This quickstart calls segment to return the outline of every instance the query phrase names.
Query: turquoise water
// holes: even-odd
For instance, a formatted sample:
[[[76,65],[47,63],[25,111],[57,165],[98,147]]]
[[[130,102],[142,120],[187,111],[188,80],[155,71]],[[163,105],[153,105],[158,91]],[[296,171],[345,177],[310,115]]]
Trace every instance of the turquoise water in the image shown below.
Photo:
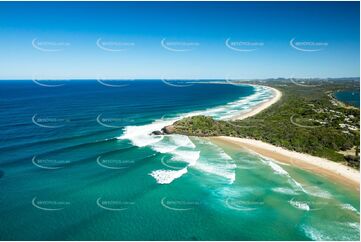
[[[335,93],[335,97],[339,100],[350,105],[360,108],[360,90],[350,90],[346,91],[340,91]]]
[[[1,82],[0,153],[0,215],[0,240],[359,240],[359,194],[323,177],[240,150],[212,143],[206,139],[176,135],[157,137],[148,134],[185,116],[200,114],[210,115],[217,119],[229,117],[271,97],[271,91],[261,87],[207,84],[190,84],[180,82],[175,85],[159,81],[146,81],[102,84],[96,81],[47,83],[38,84],[30,81]]]

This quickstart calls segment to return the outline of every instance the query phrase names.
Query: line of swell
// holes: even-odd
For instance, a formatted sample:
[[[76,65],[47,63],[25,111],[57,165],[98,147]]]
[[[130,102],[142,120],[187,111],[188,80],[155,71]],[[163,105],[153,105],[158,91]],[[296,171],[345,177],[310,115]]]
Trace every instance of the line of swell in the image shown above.
[[[95,162],[98,157],[100,156],[104,156],[108,154],[117,151],[109,151],[111,152],[106,152],[95,154],[97,155],[92,155],[88,157],[76,160],[72,162],[69,166],[70,167],[80,163],[89,162]],[[134,162],[139,162],[154,158],[155,157],[159,155],[159,153],[155,153],[151,154],[141,158],[139,158]],[[129,147],[125,148],[123,149],[129,149]],[[136,167],[138,166],[133,166]],[[136,146],[135,148],[137,148]],[[120,150],[122,150],[121,148]]]
[[[23,143],[9,146],[3,147],[0,148],[0,152],[5,151],[7,151],[19,149],[32,147],[38,145],[45,145],[49,144],[58,143],[69,141],[73,141],[77,139],[87,138],[90,137],[100,134],[112,133],[115,131],[107,130],[99,130],[101,131],[97,131],[90,133],[82,135],[66,137],[55,139],[50,139],[32,142]],[[112,138],[110,139],[114,139],[116,138]]]
[[[88,148],[91,146],[98,145],[96,146],[113,141],[116,141],[116,138],[111,138],[109,139],[99,140],[91,142],[82,143],[74,145],[63,147],[61,148],[48,151],[41,154],[39,154],[39,156],[43,155],[47,155],[58,154],[56,153],[71,151],[75,149]],[[127,147],[124,149],[128,148],[132,148],[130,147]]]
[[[112,138],[110,139],[106,139],[98,141],[79,144],[60,148],[41,153],[36,156],[40,157],[47,156],[54,154],[56,154],[62,152],[71,151],[77,149],[86,147],[94,145],[98,145],[113,141],[117,141],[117,139],[116,138]],[[34,157],[32,156],[25,156],[27,157],[22,157],[15,160],[6,161],[1,163],[3,165],[15,165],[21,163],[22,161],[26,161],[26,162],[32,159]],[[123,148],[106,152],[100,155],[108,155],[112,153],[123,152],[133,149],[138,148],[134,146],[129,146]],[[87,159],[89,158],[84,158]]]

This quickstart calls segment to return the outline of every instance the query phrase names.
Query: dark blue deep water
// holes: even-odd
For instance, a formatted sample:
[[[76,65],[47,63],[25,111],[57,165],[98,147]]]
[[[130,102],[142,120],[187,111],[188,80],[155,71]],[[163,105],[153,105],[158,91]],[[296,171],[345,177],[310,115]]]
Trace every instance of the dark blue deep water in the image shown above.
[[[353,106],[356,107],[360,108],[360,90],[350,90],[346,91],[340,91],[335,93],[335,97],[339,100],[345,103]]]

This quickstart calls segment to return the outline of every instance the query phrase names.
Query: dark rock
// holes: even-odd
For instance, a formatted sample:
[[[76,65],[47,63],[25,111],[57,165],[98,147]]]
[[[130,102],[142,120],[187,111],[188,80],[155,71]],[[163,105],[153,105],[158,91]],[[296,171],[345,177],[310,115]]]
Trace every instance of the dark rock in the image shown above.
[[[175,127],[172,125],[168,125],[170,126],[166,126],[160,130],[165,134],[173,134],[175,131]]]
[[[157,130],[158,131],[154,131],[150,134],[153,135],[162,135],[163,133],[162,132]]]

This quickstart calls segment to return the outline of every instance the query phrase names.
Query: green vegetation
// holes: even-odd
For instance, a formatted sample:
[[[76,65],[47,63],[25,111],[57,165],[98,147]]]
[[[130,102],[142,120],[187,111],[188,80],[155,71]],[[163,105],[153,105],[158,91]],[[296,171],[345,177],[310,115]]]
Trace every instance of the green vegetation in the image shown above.
[[[216,136],[221,135],[256,139],[292,150],[326,158],[334,161],[343,162],[350,166],[359,167],[360,116],[359,109],[351,107],[335,101],[332,97],[332,93],[338,90],[351,89],[359,89],[359,81],[349,80],[339,80],[323,82],[316,80],[312,80],[307,83],[303,81],[301,85],[297,85],[289,80],[280,80],[259,81],[251,83],[270,86],[279,89],[283,94],[281,100],[269,108],[254,116],[244,120],[234,121],[218,121],[214,120],[210,117],[202,116],[188,117],[176,122],[174,126],[176,133],[197,136]]]

